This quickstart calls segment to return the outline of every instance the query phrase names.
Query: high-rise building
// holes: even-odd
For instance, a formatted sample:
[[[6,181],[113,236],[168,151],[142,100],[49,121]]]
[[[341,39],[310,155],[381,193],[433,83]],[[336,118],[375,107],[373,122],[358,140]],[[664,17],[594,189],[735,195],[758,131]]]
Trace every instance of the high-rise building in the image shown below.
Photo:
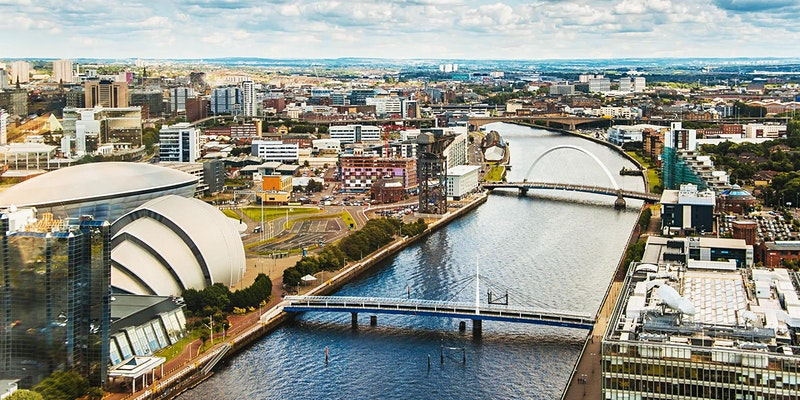
[[[589,79],[589,92],[596,92],[605,93],[610,91],[610,79],[608,78],[598,77],[600,78],[595,78]]]
[[[142,120],[141,107],[111,108],[74,108],[68,107],[63,110],[64,117],[62,123],[64,138],[67,142],[62,143],[62,150],[66,153],[71,153],[69,140],[75,140],[75,153],[81,155],[92,153],[97,150],[100,145],[106,144],[123,145],[136,148],[142,145]]]
[[[144,119],[162,117],[164,112],[164,105],[163,92],[160,90],[132,90],[130,97],[131,97],[130,104],[132,106],[142,106],[142,114]]]
[[[9,82],[9,75],[8,71],[4,69],[0,69],[0,90],[2,90],[10,88],[11,86]]]
[[[0,223],[0,318],[4,327],[0,332],[0,375],[6,379],[20,379],[21,386],[30,387],[57,370],[73,370],[88,378],[92,385],[99,386],[105,382],[109,360],[108,350],[110,314],[110,247],[109,224],[105,221],[95,221],[88,217],[77,220],[57,220],[49,212],[38,216],[33,208],[12,208],[0,212]]]
[[[550,86],[550,95],[571,95],[575,94],[575,86],[568,84],[554,84]]]
[[[159,157],[161,162],[195,162],[200,156],[199,132],[189,123],[179,123],[171,126],[167,125],[163,126],[159,132]]]
[[[632,92],[633,88],[631,78],[632,77],[621,77],[619,81],[619,91],[622,92]]]
[[[11,64],[12,84],[21,83],[28,83],[30,80],[30,63],[23,61],[16,61]]]
[[[64,59],[62,60],[57,60],[53,62],[53,81],[65,84],[73,82],[73,76],[72,61],[70,60]]]
[[[329,134],[331,139],[338,139],[342,143],[357,143],[367,141],[381,141],[381,133],[380,128],[374,126],[364,125],[347,125],[345,126],[331,126],[329,129]]]
[[[294,163],[298,161],[299,157],[299,145],[296,143],[285,143],[279,140],[253,140],[251,146],[251,154],[267,161],[278,161],[288,163]]]
[[[179,87],[170,89],[170,111],[174,114],[182,113],[186,111],[186,99],[194,97],[194,89],[187,87]]]
[[[28,95],[25,89],[14,89],[0,92],[0,107],[4,108],[8,111],[10,115],[27,116],[28,112]]]
[[[88,109],[99,105],[108,108],[123,108],[129,106],[128,91],[127,83],[108,80],[87,80],[84,85],[85,105]]]
[[[633,91],[638,93],[643,92],[646,90],[646,78],[644,77],[635,77],[633,83]]]
[[[242,88],[230,86],[232,87],[221,87],[213,89],[211,95],[211,113],[215,115],[222,114],[241,114],[242,110]],[[283,110],[282,109],[277,111],[279,112]]]
[[[257,115],[257,105],[255,89],[255,85],[253,81],[248,80],[242,82],[242,107],[243,115],[251,117]]]

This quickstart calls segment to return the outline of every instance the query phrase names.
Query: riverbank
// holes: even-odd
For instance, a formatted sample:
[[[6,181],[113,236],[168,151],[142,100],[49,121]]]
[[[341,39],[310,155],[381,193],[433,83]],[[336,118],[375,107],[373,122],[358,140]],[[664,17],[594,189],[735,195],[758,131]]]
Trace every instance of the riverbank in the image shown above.
[[[133,395],[119,396],[114,398],[132,398],[137,400],[152,399],[170,399],[195,386],[212,375],[213,365],[246,349],[291,318],[291,315],[283,311],[282,303],[278,293],[273,288],[273,301],[269,304],[276,304],[264,312],[259,319],[248,324],[244,318],[245,323],[237,326],[237,330],[231,329],[225,340],[198,356],[184,360],[182,365],[164,370],[172,370],[143,390]],[[461,206],[432,221],[426,231],[414,237],[397,239],[388,245],[337,272],[330,278],[302,293],[308,295],[326,295],[334,292],[359,275],[373,267],[385,259],[447,225],[450,222],[468,213],[487,201],[488,194],[480,193]]]

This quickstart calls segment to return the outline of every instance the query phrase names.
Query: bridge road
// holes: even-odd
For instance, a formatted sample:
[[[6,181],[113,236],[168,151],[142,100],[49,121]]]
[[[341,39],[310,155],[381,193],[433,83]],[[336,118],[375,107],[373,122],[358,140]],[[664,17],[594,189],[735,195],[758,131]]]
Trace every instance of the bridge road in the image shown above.
[[[612,281],[608,294],[598,313],[596,322],[593,329],[587,338],[587,342],[581,355],[577,362],[577,366],[562,396],[562,400],[602,399],[601,387],[601,341],[616,303],[619,297],[623,282]]]

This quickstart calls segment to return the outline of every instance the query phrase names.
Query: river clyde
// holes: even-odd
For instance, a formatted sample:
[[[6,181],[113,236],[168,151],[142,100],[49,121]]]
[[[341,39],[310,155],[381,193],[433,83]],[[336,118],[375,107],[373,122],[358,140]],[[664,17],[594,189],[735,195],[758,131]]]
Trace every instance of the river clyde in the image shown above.
[[[587,333],[581,330],[484,321],[482,338],[474,341],[469,328],[464,334],[458,331],[459,320],[425,317],[379,315],[377,327],[369,326],[368,315],[360,315],[360,328],[351,330],[349,314],[317,314],[309,313],[281,327],[245,351],[226,361],[209,380],[179,398],[184,399],[393,399],[506,398],[551,399],[561,396]],[[525,197],[509,192],[492,194],[486,204],[390,258],[341,289],[336,295],[413,298],[471,302],[475,300],[475,271],[480,269],[480,299],[485,302],[487,289],[500,296],[508,292],[511,305],[591,313],[597,310],[637,217],[637,202],[630,202],[627,211],[614,211],[612,197],[573,193],[534,192]],[[580,138],[508,124],[492,124],[487,129],[496,129],[510,144],[512,169],[508,181],[541,181],[610,186],[609,179],[592,158],[574,149],[559,149],[544,157],[528,175],[529,166],[541,154],[557,145],[579,146],[593,154],[606,165],[622,188],[643,191],[641,178],[617,174],[622,167],[634,167],[628,160],[602,145]],[[443,364],[440,359],[442,346],[453,349],[445,351]],[[325,348],[329,350],[329,362],[325,362]],[[555,196],[573,199],[566,202]]]

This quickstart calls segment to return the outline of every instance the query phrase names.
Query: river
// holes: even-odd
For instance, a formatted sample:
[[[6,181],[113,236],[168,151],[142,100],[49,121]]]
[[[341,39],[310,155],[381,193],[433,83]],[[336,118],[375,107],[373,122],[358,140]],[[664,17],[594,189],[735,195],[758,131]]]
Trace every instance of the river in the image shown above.
[[[225,362],[211,379],[182,395],[181,399],[513,399],[556,399],[562,394],[587,332],[582,330],[484,321],[482,339],[473,341],[468,321],[465,334],[458,331],[459,320],[425,317],[379,315],[377,327],[369,326],[368,315],[360,315],[360,328],[351,330],[349,314],[306,314],[284,325],[247,350]],[[522,198],[510,192],[492,194],[484,205],[382,263],[342,289],[337,295],[388,297],[411,297],[434,300],[475,301],[475,267],[480,268],[481,300],[485,301],[487,289],[501,296],[508,292],[511,304],[592,313],[597,310],[638,214],[634,206],[619,212],[612,207],[614,198],[588,194],[533,192]],[[634,167],[627,159],[603,146],[584,139],[503,123],[490,125],[510,143],[512,166],[508,181],[521,181],[538,155],[555,146],[567,144],[584,148],[604,163],[624,189],[643,191],[641,177],[619,176],[621,167]],[[527,179],[531,181],[609,185],[608,178],[591,157],[573,149],[559,149],[542,158]],[[440,354],[442,346],[447,348],[443,362]],[[329,352],[329,362],[325,364],[325,347]]]

